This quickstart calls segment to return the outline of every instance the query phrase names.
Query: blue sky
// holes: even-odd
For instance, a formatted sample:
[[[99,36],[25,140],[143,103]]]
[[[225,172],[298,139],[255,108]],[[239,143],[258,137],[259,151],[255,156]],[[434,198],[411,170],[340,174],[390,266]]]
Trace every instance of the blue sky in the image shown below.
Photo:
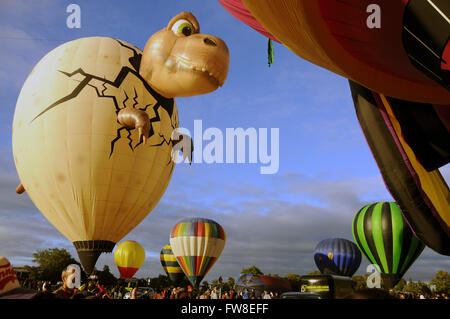
[[[151,214],[135,229],[124,238],[139,241],[146,249],[148,258],[136,276],[152,277],[164,272],[159,262],[159,250],[168,242],[170,229],[181,218],[195,216],[212,218],[224,226],[228,240],[221,257],[205,279],[210,280],[222,275],[236,277],[242,268],[255,264],[264,272],[284,274],[291,273],[303,274],[316,269],[312,255],[315,246],[320,240],[331,237],[342,237],[352,240],[351,222],[358,209],[371,202],[393,200],[384,185],[356,118],[347,80],[300,58],[278,43],[274,43],[275,63],[269,68],[267,64],[267,39],[227,13],[218,1],[205,0],[179,1],[132,1],[132,5],[124,1],[43,1],[5,0],[0,3],[0,102],[0,254],[9,257],[16,265],[31,264],[32,252],[55,246],[67,248],[76,257],[72,244],[46,221],[26,195],[15,195],[14,190],[18,182],[11,151],[11,128],[15,104],[23,83],[35,64],[48,52],[62,43],[81,37],[106,36],[121,39],[142,49],[150,35],[166,26],[173,16],[182,11],[191,11],[199,20],[202,32],[220,37],[227,43],[230,51],[230,68],[227,81],[223,87],[207,95],[177,99],[180,125],[192,131],[194,120],[203,120],[203,128],[216,127],[225,132],[225,128],[280,128],[280,169],[275,175],[260,175],[260,164],[181,164],[177,166],[165,195]],[[450,260],[427,248],[405,277],[428,281],[438,269],[450,270]],[[81,6],[81,29],[69,29],[66,25],[66,8],[71,2]],[[117,276],[112,254],[99,258],[98,267],[108,264]],[[367,263],[364,259],[358,273],[363,274]],[[448,181],[449,170],[446,166],[444,175]]]

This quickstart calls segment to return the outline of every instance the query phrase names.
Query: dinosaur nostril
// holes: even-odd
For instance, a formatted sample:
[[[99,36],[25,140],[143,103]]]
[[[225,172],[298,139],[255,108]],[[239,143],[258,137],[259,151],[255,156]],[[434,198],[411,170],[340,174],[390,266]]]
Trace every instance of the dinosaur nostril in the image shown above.
[[[205,44],[213,46],[216,46],[216,43],[212,40],[208,38],[205,38],[204,41]]]

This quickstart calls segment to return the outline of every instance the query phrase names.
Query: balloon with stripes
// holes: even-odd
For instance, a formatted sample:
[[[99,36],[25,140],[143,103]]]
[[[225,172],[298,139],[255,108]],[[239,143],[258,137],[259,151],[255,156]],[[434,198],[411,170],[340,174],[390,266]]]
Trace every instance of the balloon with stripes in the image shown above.
[[[185,275],[176,258],[173,253],[172,249],[170,245],[165,245],[162,249],[160,255],[160,259],[162,267],[173,284],[177,285],[182,281]]]
[[[209,271],[215,263],[220,255],[225,245],[226,235],[222,227],[216,222],[212,220],[203,218],[193,218],[183,220],[176,224],[172,230],[170,238],[170,244],[179,264],[194,287],[198,287],[203,278]]]
[[[314,251],[314,260],[321,273],[326,274],[330,274],[351,277],[358,269],[360,265],[362,256],[360,251],[354,243],[344,238],[328,238],[330,239],[325,239],[318,243]]]
[[[381,273],[381,277],[385,288],[393,288],[399,281],[422,252],[425,247],[423,243],[418,240],[404,220],[401,211],[395,202],[379,202],[367,205],[360,209],[354,218],[352,228],[354,238],[359,248],[369,261],[370,263],[378,265]]]

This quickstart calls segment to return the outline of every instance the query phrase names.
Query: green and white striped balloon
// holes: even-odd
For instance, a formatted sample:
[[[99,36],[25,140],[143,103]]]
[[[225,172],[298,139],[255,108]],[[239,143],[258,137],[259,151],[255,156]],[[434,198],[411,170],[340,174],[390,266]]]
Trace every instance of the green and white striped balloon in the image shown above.
[[[378,265],[381,272],[381,276],[385,287],[390,288],[394,287],[422,252],[425,246],[414,235],[405,221],[399,208],[395,202],[378,202],[366,206],[359,210],[354,218],[352,227],[354,239],[362,253],[366,256],[370,263]]]

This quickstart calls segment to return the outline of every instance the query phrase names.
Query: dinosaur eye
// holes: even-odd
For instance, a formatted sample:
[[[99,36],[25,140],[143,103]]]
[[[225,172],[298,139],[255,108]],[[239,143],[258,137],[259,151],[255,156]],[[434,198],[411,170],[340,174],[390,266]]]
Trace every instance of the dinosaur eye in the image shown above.
[[[192,24],[188,21],[184,19],[181,19],[174,23],[174,24],[171,29],[176,35],[180,35],[189,36],[194,32],[194,28]]]

